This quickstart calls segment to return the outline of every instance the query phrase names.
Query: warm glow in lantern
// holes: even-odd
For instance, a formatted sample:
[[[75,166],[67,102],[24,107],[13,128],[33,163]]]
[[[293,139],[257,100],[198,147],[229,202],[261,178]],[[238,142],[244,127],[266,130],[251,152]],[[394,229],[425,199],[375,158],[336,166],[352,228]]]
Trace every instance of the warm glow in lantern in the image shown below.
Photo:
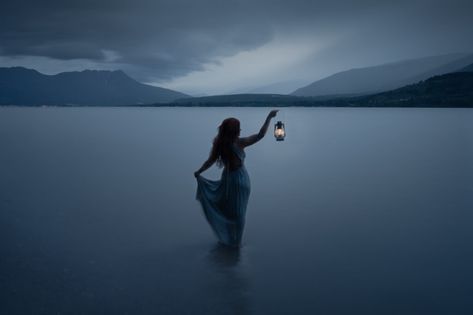
[[[274,131],[274,135],[277,141],[283,141],[286,134],[285,131],[284,124],[280,121],[279,121],[275,124]]]

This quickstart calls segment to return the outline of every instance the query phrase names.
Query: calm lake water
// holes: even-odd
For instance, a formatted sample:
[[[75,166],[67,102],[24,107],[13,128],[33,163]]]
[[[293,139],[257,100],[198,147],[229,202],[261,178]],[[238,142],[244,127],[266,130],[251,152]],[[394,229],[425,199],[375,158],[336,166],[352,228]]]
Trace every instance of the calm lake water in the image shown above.
[[[284,120],[287,131],[287,140],[278,143],[270,133],[260,142],[246,149],[246,165],[252,183],[243,248],[238,252],[219,247],[195,199],[196,181],[192,174],[207,157],[219,123],[229,116],[240,118],[243,136],[258,132],[270,108],[17,108],[0,107],[0,314],[473,314],[473,109],[415,109],[281,108],[276,120]],[[214,167],[202,175],[218,180],[221,170]]]

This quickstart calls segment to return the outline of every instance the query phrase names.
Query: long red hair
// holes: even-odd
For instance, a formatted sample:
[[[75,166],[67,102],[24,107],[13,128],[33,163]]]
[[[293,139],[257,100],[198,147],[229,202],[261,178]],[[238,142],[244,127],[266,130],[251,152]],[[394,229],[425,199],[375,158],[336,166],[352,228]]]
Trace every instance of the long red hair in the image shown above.
[[[221,167],[225,166],[234,156],[231,146],[235,141],[238,137],[240,133],[240,121],[235,118],[226,118],[221,124],[218,128],[218,132],[217,136],[213,139],[213,145],[211,154],[217,157],[217,166]]]

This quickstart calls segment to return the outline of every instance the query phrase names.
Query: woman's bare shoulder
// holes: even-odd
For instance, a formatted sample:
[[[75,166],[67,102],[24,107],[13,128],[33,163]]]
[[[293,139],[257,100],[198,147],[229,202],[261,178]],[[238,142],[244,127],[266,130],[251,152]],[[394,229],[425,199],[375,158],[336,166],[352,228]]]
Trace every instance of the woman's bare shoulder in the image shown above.
[[[244,149],[246,145],[247,139],[246,137],[241,137],[237,138],[237,139],[235,143],[239,148],[243,150]]]

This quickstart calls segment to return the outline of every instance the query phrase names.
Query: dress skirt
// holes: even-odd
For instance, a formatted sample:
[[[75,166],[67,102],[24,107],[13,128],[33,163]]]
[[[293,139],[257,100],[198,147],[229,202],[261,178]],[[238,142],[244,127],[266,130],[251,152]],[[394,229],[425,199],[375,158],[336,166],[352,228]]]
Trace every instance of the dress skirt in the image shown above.
[[[245,223],[246,210],[251,189],[249,176],[244,165],[233,171],[230,171],[226,168],[223,169],[221,179],[216,181],[207,179],[200,175],[196,178],[198,183],[196,197],[201,205],[206,219],[220,242],[226,245],[237,247],[241,245],[242,236]]]

